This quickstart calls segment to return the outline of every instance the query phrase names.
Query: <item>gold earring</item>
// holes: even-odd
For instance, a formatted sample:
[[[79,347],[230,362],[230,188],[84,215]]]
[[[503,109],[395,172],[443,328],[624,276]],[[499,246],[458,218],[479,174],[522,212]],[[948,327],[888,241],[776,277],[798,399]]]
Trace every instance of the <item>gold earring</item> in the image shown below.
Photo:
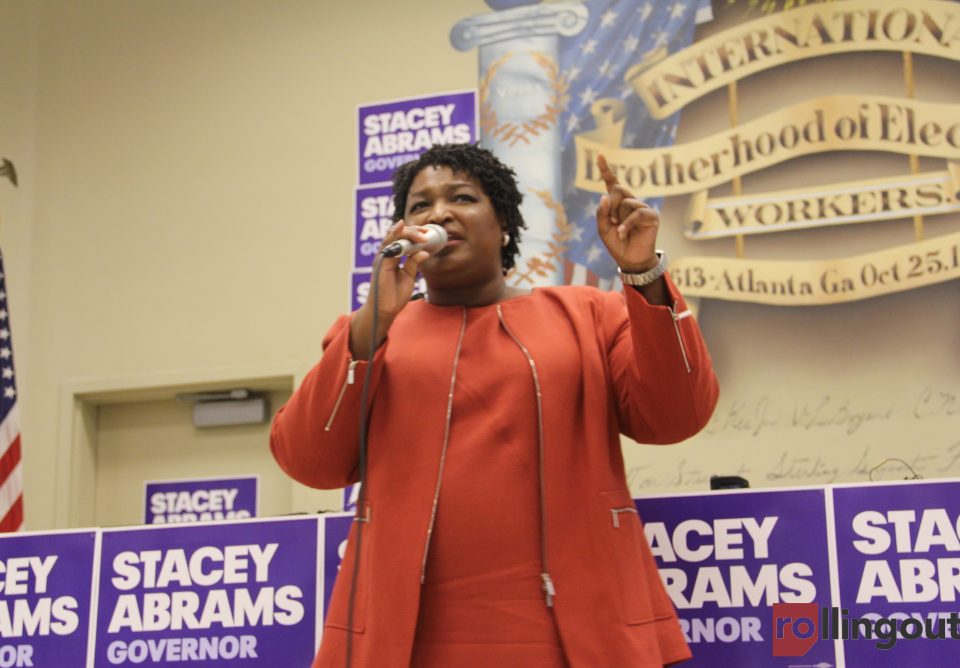
[[[509,233],[504,233],[503,237],[502,238],[502,246],[505,247],[510,243],[511,238]]]

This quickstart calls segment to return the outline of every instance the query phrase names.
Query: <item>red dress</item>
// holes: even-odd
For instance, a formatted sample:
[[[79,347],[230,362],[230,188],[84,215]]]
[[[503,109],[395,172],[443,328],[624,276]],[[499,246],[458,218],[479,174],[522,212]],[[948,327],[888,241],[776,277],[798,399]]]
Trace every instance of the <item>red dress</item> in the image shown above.
[[[563,668],[567,666],[551,609],[546,606],[541,583],[537,423],[528,417],[537,404],[528,361],[501,326],[495,306],[469,309],[453,397],[450,437],[423,586],[411,668]],[[493,350],[501,351],[496,355],[497,376],[484,372]]]

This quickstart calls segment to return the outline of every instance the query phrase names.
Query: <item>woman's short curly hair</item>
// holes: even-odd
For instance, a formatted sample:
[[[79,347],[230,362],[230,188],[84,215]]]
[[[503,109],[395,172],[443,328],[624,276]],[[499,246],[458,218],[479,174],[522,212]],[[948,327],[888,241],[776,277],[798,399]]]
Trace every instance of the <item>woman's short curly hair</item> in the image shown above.
[[[509,243],[501,249],[502,266],[505,272],[514,267],[519,250],[521,232],[526,226],[519,209],[523,196],[518,189],[515,171],[504,164],[488,150],[473,144],[439,144],[429,149],[416,160],[406,163],[397,169],[393,177],[393,197],[395,208],[393,218],[395,222],[403,218],[409,190],[416,176],[426,167],[447,167],[455,173],[463,173],[478,181],[485,193],[490,199],[496,214],[510,237]]]

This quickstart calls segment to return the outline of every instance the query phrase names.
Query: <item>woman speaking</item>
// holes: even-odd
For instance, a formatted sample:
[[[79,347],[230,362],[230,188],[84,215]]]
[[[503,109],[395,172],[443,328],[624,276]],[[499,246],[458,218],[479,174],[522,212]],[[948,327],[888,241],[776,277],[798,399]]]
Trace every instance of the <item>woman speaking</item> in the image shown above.
[[[356,482],[365,470],[364,492],[332,598],[315,667],[412,668],[641,668],[668,665],[690,656],[671,603],[661,583],[625,479],[619,434],[647,444],[675,443],[692,436],[707,423],[717,399],[717,384],[699,330],[665,270],[665,257],[655,250],[659,215],[621,186],[602,158],[598,163],[607,188],[597,211],[597,232],[620,269],[624,293],[569,286],[526,290],[508,285],[504,274],[514,265],[523,224],[515,174],[486,150],[470,145],[441,145],[400,168],[394,178],[395,224],[383,242],[426,243],[425,225],[442,226],[447,240],[435,253],[415,249],[405,258],[382,258],[376,299],[337,321],[324,338],[324,355],[274,420],[270,446],[281,467],[296,480],[317,488],[340,488]],[[412,299],[417,272],[427,280],[425,299]],[[363,407],[363,376],[371,374]]]

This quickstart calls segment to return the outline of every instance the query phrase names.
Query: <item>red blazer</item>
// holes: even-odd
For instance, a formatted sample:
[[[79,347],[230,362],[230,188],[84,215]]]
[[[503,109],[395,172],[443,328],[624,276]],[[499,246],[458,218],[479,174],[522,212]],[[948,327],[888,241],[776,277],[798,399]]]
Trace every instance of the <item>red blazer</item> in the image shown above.
[[[542,390],[548,552],[555,589],[554,614],[570,668],[657,668],[691,656],[635,513],[610,513],[634,505],[625,479],[620,432],[641,443],[662,444],[683,441],[708,423],[719,390],[701,334],[677,290],[667,278],[675,307],[651,306],[631,287],[625,295],[581,287],[539,288],[530,296],[502,302],[504,322],[537,362]],[[410,660],[417,620],[421,568],[439,464],[444,419],[424,419],[422,406],[445,406],[463,309],[412,302],[399,314],[373,361],[366,500],[371,520],[365,527],[353,625],[353,667],[358,668],[407,668]],[[281,467],[294,479],[317,488],[339,488],[356,482],[360,393],[367,362],[353,361],[349,351],[349,316],[340,317],[324,339],[324,355],[274,420],[270,446]],[[335,586],[315,667],[338,668],[344,664],[349,578],[340,578]],[[341,569],[351,574],[355,558],[353,529]],[[489,374],[497,374],[497,363],[490,363]]]

